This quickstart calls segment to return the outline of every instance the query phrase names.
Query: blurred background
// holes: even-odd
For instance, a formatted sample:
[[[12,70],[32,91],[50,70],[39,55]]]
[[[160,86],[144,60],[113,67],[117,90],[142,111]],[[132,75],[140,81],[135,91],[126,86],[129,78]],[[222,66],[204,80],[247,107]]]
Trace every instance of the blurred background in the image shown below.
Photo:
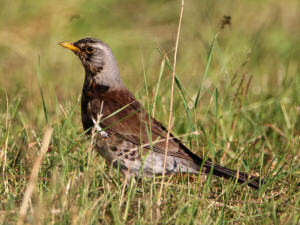
[[[299,67],[300,45],[300,0],[185,0],[177,60],[176,73],[186,91],[181,92],[177,86],[174,91],[174,123],[171,130],[196,154],[213,158],[222,165],[255,175],[262,175],[266,182],[258,193],[237,185],[234,180],[225,182],[220,179],[207,179],[203,188],[180,178],[169,180],[161,207],[156,206],[161,200],[155,181],[151,179],[142,180],[144,191],[124,194],[122,181],[117,170],[110,170],[102,157],[98,157],[88,147],[90,140],[83,133],[80,112],[80,98],[84,75],[84,70],[78,58],[70,51],[57,44],[63,41],[74,41],[89,37],[98,38],[109,44],[115,54],[123,81],[145,108],[163,124],[167,125],[171,92],[171,72],[159,51],[168,57],[172,66],[181,4],[179,0],[155,0],[147,1],[125,0],[68,0],[62,1],[12,0],[0,0],[0,184],[0,224],[14,224],[19,217],[19,211],[33,166],[39,152],[46,125],[50,125],[54,130],[50,145],[43,161],[27,217],[33,224],[72,224],[94,224],[130,222],[136,224],[167,224],[174,221],[178,224],[208,224],[221,223],[262,224],[299,223],[299,210],[300,132],[300,82]],[[198,130],[199,135],[185,135]]]
[[[101,39],[110,45],[116,57],[123,80],[129,89],[145,104],[145,88],[144,72],[147,79],[146,85],[149,90],[150,102],[159,76],[162,58],[157,48],[165,52],[172,62],[181,2],[172,0],[141,1],[127,0],[80,0],[52,1],[18,0],[14,1],[2,0],[0,4],[0,22],[1,26],[0,37],[0,89],[1,123],[4,123],[6,107],[6,94],[11,103],[20,98],[20,111],[23,122],[27,128],[38,129],[45,123],[42,111],[42,102],[38,85],[37,70],[41,71],[42,88],[49,113],[53,121],[57,117],[58,103],[64,106],[73,105],[80,96],[84,75],[83,69],[76,56],[57,44],[62,41],[76,41],[82,38],[91,37]],[[238,82],[237,76],[251,83],[247,91],[250,101],[263,100],[280,95],[282,101],[289,103],[300,96],[289,92],[290,85],[299,85],[299,79],[300,17],[298,0],[273,0],[265,1],[255,0],[249,1],[233,0],[223,1],[219,0],[207,1],[190,0],[185,2],[179,45],[177,65],[177,74],[190,95],[194,99],[202,83],[209,50],[215,37],[217,36],[208,75],[204,83],[205,90],[202,96],[200,105],[208,104],[211,99],[205,97],[206,90],[213,90],[217,87],[221,88],[227,81]],[[160,89],[158,102],[165,106],[169,104],[168,97],[163,95],[169,93],[171,72],[165,68]],[[163,114],[158,114],[159,120],[166,120],[168,106]],[[185,114],[179,114],[175,124],[184,121]],[[175,101],[176,110],[183,110],[180,101]],[[175,92],[175,100],[180,98],[178,88]],[[40,54],[40,67],[37,61]],[[80,106],[75,110],[79,114]],[[78,114],[78,126],[80,119]]]

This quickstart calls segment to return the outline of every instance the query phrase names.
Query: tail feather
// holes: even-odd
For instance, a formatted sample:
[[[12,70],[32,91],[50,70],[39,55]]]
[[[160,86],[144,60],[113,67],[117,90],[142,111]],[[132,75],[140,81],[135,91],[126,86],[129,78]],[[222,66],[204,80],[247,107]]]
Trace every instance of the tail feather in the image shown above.
[[[206,161],[204,165],[204,167],[208,169],[210,171],[213,165],[213,175],[215,175],[221,177],[228,178],[226,179],[233,178],[237,178],[239,183],[247,183],[248,186],[253,188],[255,189],[259,189],[260,185],[261,182],[262,184],[262,180],[260,183],[260,178],[258,177],[250,176],[249,174],[240,172],[223,167],[217,164],[212,165],[212,162],[208,161]]]
[[[204,163],[204,167],[202,171],[203,172],[207,174],[209,173],[212,168],[213,170],[213,175],[226,178],[228,179],[233,178],[237,178],[239,183],[247,183],[248,186],[255,189],[259,189],[260,185],[264,182],[258,177],[250,176],[249,174],[235,171],[221,166],[217,164],[214,164],[210,161],[205,161]],[[197,155],[192,152],[187,148],[179,141],[175,139],[178,144],[179,144],[180,148],[184,150],[193,160],[196,165],[194,167],[198,169],[202,164],[204,160]]]

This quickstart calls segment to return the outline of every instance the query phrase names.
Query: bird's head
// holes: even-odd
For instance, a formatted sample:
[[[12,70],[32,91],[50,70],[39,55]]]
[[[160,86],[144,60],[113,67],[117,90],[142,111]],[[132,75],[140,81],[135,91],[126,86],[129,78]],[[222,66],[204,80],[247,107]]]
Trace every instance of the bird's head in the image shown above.
[[[73,51],[80,59],[85,69],[87,78],[93,77],[97,83],[109,83],[113,85],[120,83],[121,81],[117,64],[114,56],[110,48],[107,44],[100,40],[92,38],[87,38],[76,41],[75,43],[70,42],[62,42],[58,44]]]

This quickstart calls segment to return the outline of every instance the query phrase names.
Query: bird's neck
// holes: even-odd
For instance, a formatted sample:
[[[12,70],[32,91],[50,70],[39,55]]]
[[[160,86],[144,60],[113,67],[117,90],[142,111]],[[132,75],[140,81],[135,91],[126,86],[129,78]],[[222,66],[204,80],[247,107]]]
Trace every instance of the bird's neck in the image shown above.
[[[101,96],[99,95],[106,93],[106,92],[110,92],[118,90],[122,90],[126,89],[122,81],[118,71],[105,71],[105,67],[101,72],[97,74],[93,74],[88,71],[86,71],[85,75],[85,79],[83,87],[83,91],[86,97],[91,98],[96,98]],[[114,72],[118,74],[116,74],[112,73]]]
[[[98,72],[96,74],[87,69],[85,69],[85,82],[84,87],[87,85],[91,85],[92,82],[93,84],[94,85],[99,86],[106,87],[107,91],[111,91],[124,89],[125,87],[123,83],[116,63],[115,60],[108,60],[109,63],[105,63],[101,70]]]

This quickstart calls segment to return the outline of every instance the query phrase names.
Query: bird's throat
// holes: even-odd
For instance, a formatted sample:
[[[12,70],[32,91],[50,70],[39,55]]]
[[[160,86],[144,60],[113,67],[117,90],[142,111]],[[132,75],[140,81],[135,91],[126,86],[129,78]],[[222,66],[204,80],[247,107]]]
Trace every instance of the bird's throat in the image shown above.
[[[103,94],[110,90],[109,86],[100,84],[98,84],[94,78],[95,77],[88,77],[90,78],[86,78],[84,83],[83,92],[85,94],[86,98],[90,99],[99,98],[101,94]]]

